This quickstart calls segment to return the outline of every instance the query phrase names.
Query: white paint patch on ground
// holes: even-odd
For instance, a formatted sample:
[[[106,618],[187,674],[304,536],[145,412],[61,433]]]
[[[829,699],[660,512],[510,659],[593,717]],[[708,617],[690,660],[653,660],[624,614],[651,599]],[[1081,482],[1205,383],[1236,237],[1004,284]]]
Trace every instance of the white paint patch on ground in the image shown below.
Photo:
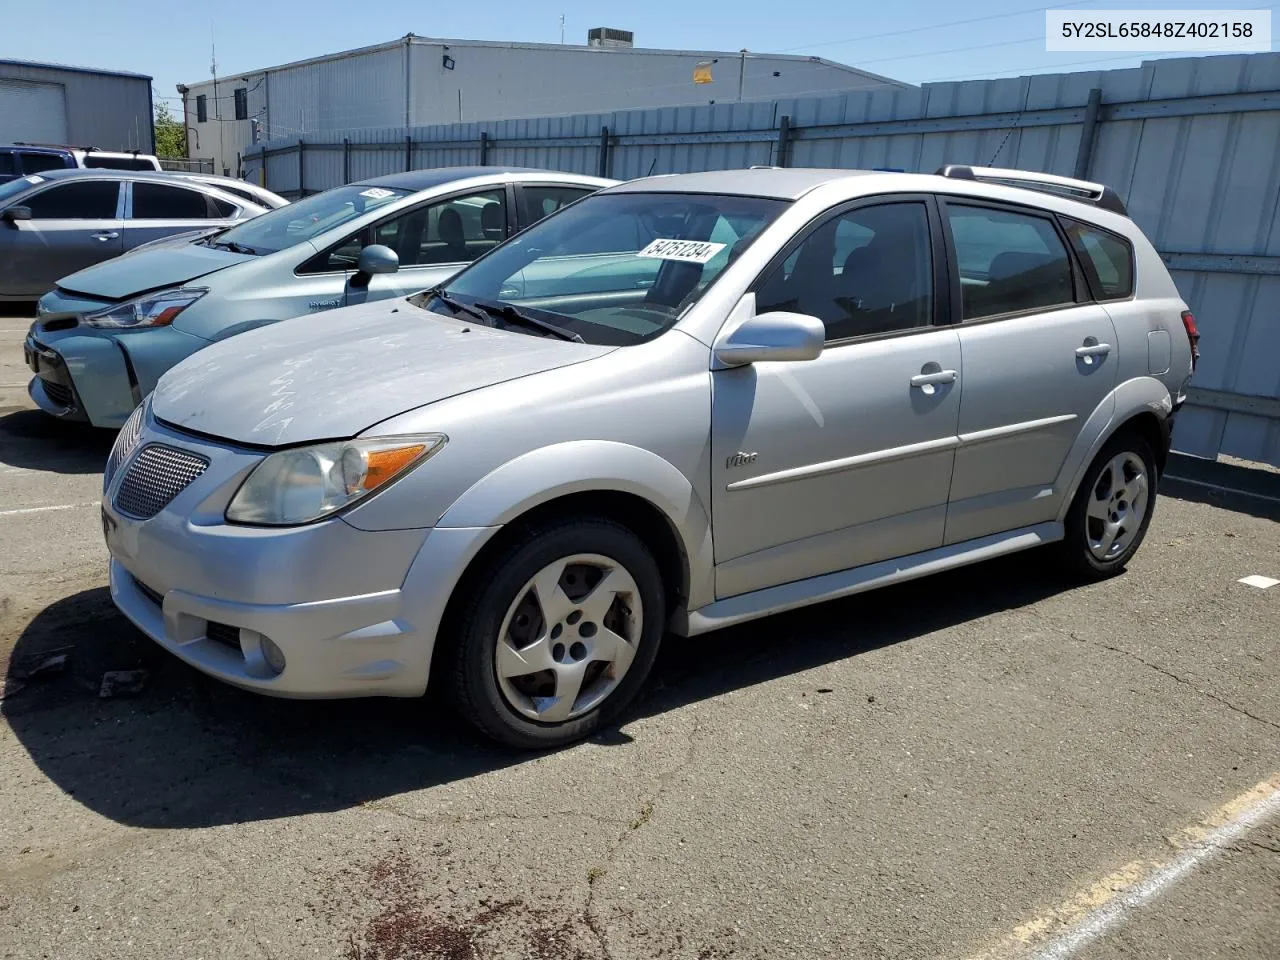
[[[1280,813],[1280,774],[1275,775],[1214,811],[1199,824],[1186,828],[1170,840],[1181,852],[1170,861],[1134,861],[1088,887],[1042,915],[1017,927],[1003,942],[972,960],[1066,960],[1125,920],[1225,848],[1268,819]]]
[[[1280,580],[1275,579],[1259,575],[1250,575],[1241,579],[1237,582],[1262,589],[1268,589],[1280,583]]]
[[[14,516],[92,507],[98,505],[98,501],[85,502],[69,504],[41,506],[6,510],[0,510],[0,518]]]

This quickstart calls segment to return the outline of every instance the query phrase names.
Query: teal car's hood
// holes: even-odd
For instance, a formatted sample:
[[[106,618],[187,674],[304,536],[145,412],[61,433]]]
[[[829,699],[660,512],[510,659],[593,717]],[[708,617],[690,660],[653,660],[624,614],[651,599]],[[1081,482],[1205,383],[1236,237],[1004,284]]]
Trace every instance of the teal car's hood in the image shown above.
[[[216,271],[255,258],[190,242],[145,249],[88,268],[60,279],[57,287],[70,292],[110,300],[120,300],[149,291],[179,285]]]
[[[161,378],[152,396],[154,415],[179,428],[246,444],[276,446],[354,436],[374,424],[423,405],[499,383],[599,357],[617,348],[568,342],[459,322],[430,313],[401,300],[386,300],[299,317],[246,332],[207,347],[180,362]]]

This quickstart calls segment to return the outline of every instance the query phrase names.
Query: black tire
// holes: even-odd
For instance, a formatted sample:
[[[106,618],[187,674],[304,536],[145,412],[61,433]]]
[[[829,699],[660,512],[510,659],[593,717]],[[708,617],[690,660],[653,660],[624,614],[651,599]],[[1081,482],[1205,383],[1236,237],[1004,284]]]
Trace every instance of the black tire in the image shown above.
[[[1141,434],[1135,431],[1125,431],[1110,439],[1091,463],[1078,489],[1065,519],[1065,538],[1057,547],[1063,569],[1073,578],[1085,581],[1100,581],[1120,573],[1139,548],[1144,538],[1156,506],[1158,483],[1158,474],[1154,455],[1149,444]],[[1135,531],[1127,530],[1128,538],[1122,549],[1111,556],[1099,557],[1090,546],[1090,533],[1092,529],[1096,543],[1100,520],[1089,516],[1089,505],[1107,496],[1110,480],[1104,481],[1104,474],[1114,459],[1127,453],[1141,461],[1147,484],[1147,499],[1145,509]]]
[[[448,690],[459,714],[487,736],[509,746],[528,749],[549,749],[584,739],[619,715],[633,700],[650,672],[665,629],[666,605],[662,579],[656,562],[645,544],[627,527],[600,516],[533,524],[521,532],[468,577],[451,623],[445,649]],[[621,565],[635,582],[643,614],[632,662],[610,694],[589,712],[554,724],[533,720],[518,711],[502,692],[495,665],[496,647],[506,614],[522,589],[540,571],[560,559],[582,554],[598,554]]]

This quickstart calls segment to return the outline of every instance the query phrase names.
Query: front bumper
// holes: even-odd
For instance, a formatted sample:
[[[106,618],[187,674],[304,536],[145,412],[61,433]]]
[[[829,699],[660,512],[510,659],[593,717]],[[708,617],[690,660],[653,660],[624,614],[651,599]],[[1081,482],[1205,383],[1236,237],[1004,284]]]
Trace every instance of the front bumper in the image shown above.
[[[35,374],[28,386],[28,393],[39,408],[62,419],[89,423],[96,427],[119,428],[169,367],[202,347],[207,342],[167,327],[150,328],[117,336],[82,324],[75,314],[45,314],[30,327],[23,346],[27,365]]]
[[[189,665],[233,685],[276,696],[302,698],[422,695],[426,688],[435,637],[454,583],[495,528],[444,528],[371,532],[358,530],[338,517],[301,527],[263,528],[227,524],[223,518],[227,501],[262,455],[189,436],[149,421],[132,457],[150,444],[163,443],[209,460],[209,467],[154,517],[142,521],[123,514],[112,501],[132,461],[119,466],[102,501],[103,529],[110,555],[110,593],[118,608],[143,632]],[[264,636],[283,653],[284,669],[277,674],[263,651]]]

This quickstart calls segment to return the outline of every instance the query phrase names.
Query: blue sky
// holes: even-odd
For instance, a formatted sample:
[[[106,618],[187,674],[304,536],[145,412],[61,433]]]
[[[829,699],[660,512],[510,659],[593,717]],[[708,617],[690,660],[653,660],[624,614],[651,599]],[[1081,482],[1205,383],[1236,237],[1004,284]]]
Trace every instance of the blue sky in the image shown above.
[[[845,0],[652,0],[643,4],[588,3],[583,0],[489,0],[483,3],[424,3],[419,0],[379,0],[366,4],[335,0],[260,0],[256,3],[189,4],[172,0],[59,0],[54,4],[10,3],[0,19],[0,57],[47,61],[136,71],[154,76],[157,97],[176,98],[175,84],[208,79],[211,38],[216,42],[220,76],[399,38],[407,33],[446,38],[558,42],[563,13],[566,42],[583,43],[589,26],[610,26],[634,30],[638,46],[723,50],[749,50],[819,55],[910,82],[1131,66],[1167,54],[1049,53],[1044,50],[1044,0],[982,0],[962,5],[949,0],[908,0],[854,5]],[[1223,9],[1227,4],[1170,0],[1071,0],[1051,5],[1056,9]],[[1280,30],[1275,5],[1244,0],[1231,7],[1273,9],[1273,30]]]

